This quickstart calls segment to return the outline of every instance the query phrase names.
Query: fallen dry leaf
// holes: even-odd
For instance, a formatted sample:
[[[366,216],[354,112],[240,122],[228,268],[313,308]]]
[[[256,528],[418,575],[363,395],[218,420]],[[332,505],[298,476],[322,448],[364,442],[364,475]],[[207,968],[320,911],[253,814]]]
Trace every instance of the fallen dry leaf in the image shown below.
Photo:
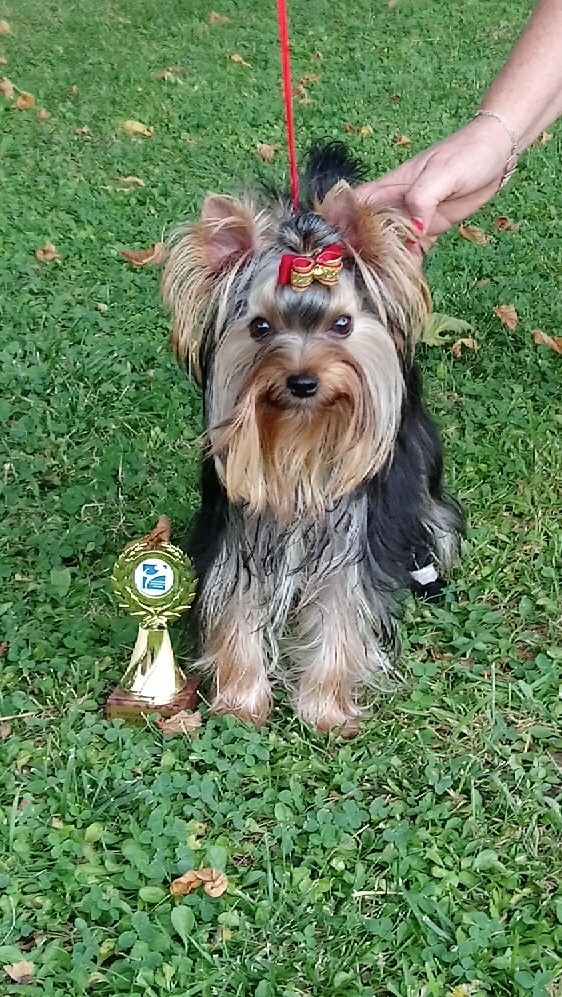
[[[172,533],[171,522],[166,514],[160,515],[156,524],[153,528],[143,539],[150,547],[155,547],[164,542],[170,542]]]
[[[154,132],[154,129],[135,119],[127,119],[122,126],[122,130],[129,136],[140,136],[149,138],[153,136]]]
[[[490,242],[492,238],[489,234],[485,233],[483,229],[471,224],[466,225],[460,224],[457,229],[460,235],[465,239],[476,243],[479,245],[484,245]]]
[[[562,355],[562,337],[551,337],[540,330],[537,329],[532,332],[534,342],[538,345],[543,345],[547,347],[558,354]]]
[[[14,86],[8,78],[4,77],[0,83],[0,94],[6,99],[12,99],[14,92]]]
[[[213,898],[218,898],[224,893],[225,893],[228,887],[228,879],[225,873],[215,869],[211,869],[212,877],[204,882],[203,888],[207,895]]]
[[[35,108],[35,97],[30,93],[24,91],[20,91],[19,95],[12,106],[13,109],[28,110]]]
[[[73,96],[77,95],[79,93],[79,89],[77,85],[73,84],[69,90],[69,94]]]
[[[478,350],[478,345],[475,339],[471,338],[461,338],[454,343],[451,347],[451,351],[456,358],[460,357],[463,347],[467,349]]]
[[[411,139],[404,135],[400,134],[396,134],[394,137],[394,142],[397,146],[404,147],[411,145]]]
[[[36,249],[35,256],[38,261],[46,263],[61,259],[55,247],[51,241],[47,241],[43,247]]]
[[[11,725],[5,721],[0,724],[0,740],[4,740],[10,735],[11,731]]]
[[[197,870],[191,870],[172,882],[170,886],[170,893],[175,896],[186,895],[203,885],[204,891],[211,897],[215,898],[220,896],[228,889],[228,877],[222,872],[213,868],[204,868]]]
[[[373,130],[372,126],[368,125],[363,125],[359,130],[359,134],[362,136],[367,137],[373,135]]]
[[[10,645],[8,641],[1,641],[0,644],[0,658],[4,656],[8,653]]]
[[[119,182],[135,185],[139,187],[144,187],[145,185],[144,181],[138,177],[132,176],[125,177],[120,177]]]
[[[392,9],[397,5],[398,1],[399,0],[387,0],[387,8]]]
[[[350,123],[345,123],[344,126],[344,131],[348,133],[355,133],[358,131],[358,127]]]
[[[198,888],[202,882],[196,871],[192,870],[185,873],[170,884],[170,893],[174,896],[181,896],[186,895]]]
[[[202,726],[202,721],[200,712],[190,713],[184,710],[177,713],[170,718],[157,721],[157,725],[164,735],[178,735],[193,736],[198,729]]]
[[[148,264],[159,265],[166,260],[168,253],[164,242],[157,242],[154,246],[148,249],[135,251],[125,250],[120,251],[123,257],[134,266],[141,267]]]
[[[210,24],[215,25],[225,25],[230,23],[230,18],[220,15],[213,11],[209,15],[208,20]]]
[[[303,85],[312,84],[318,82],[320,78],[318,74],[306,74],[302,76],[299,82]]]
[[[177,82],[180,78],[184,71],[182,67],[178,66],[174,66],[170,67],[166,67],[162,70],[153,74],[155,79],[162,79],[168,82]]]
[[[0,20],[0,35],[7,35],[11,34],[11,29],[9,23],[5,20]]]
[[[396,93],[391,95],[389,99],[391,103],[396,104],[400,103],[401,99],[401,95],[398,93]]]
[[[553,135],[547,131],[542,131],[539,138],[540,145],[544,146],[552,139]]]
[[[8,63],[8,61],[6,57],[2,55],[0,55],[0,65],[7,65]]]
[[[503,325],[511,331],[515,330],[518,324],[518,316],[513,305],[501,305],[493,308],[492,311],[500,320]]]
[[[499,231],[517,231],[519,227],[517,224],[510,220],[508,216],[503,215],[495,218],[492,223],[495,228]]]
[[[90,132],[89,126],[85,125],[78,127],[75,130],[75,134],[85,136],[90,136],[91,134],[91,130]]]
[[[264,162],[269,163],[273,162],[275,155],[279,148],[277,145],[271,145],[264,143],[257,143],[256,147],[259,158],[263,160]]]
[[[38,120],[45,121],[49,119],[50,119],[51,115],[52,114],[45,109],[44,108],[40,108],[37,115],[38,119]]]
[[[238,53],[233,53],[235,54],[231,54],[230,59],[235,63],[243,66],[247,68],[251,68],[251,64],[244,60]]]
[[[319,51],[318,50],[313,53],[312,58],[313,59],[317,61],[322,61],[323,59],[323,54]]]
[[[24,985],[30,983],[33,979],[35,968],[34,963],[26,961],[23,961],[3,966],[4,971],[13,982]]]
[[[103,314],[107,313],[109,309],[109,305],[107,303],[103,302],[97,302],[96,305],[96,309],[102,314]]]

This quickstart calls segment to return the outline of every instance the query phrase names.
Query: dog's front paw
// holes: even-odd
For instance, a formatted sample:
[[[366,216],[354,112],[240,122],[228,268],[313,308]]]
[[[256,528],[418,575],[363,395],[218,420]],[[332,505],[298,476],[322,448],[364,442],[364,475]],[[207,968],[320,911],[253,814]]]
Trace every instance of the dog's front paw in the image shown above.
[[[296,701],[295,710],[303,721],[315,727],[323,733],[333,732],[343,738],[350,738],[356,736],[359,731],[360,725],[361,712],[358,707],[350,706],[346,709],[342,708],[338,703],[319,703]]]
[[[269,690],[261,688],[254,690],[249,690],[242,695],[239,690],[230,692],[227,688],[216,694],[211,706],[212,711],[219,715],[232,715],[243,722],[252,725],[258,729],[265,724],[271,712],[272,702]]]

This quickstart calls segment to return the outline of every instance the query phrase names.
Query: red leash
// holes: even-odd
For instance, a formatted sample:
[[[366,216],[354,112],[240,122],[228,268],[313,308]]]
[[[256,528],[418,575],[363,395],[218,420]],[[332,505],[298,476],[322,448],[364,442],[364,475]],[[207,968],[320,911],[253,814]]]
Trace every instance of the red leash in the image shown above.
[[[288,23],[286,0],[277,0],[277,6],[279,38],[281,53],[282,81],[289,163],[291,199],[294,210],[298,210],[299,202],[299,187],[295,146],[295,136],[294,129],[289,40]]]

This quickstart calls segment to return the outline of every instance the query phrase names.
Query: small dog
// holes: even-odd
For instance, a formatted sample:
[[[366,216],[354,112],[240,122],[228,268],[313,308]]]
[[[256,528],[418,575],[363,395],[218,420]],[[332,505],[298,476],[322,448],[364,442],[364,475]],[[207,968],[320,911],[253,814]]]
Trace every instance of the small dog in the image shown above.
[[[281,679],[289,687],[296,714],[323,731],[338,727],[345,736],[356,732],[361,711],[360,689],[392,673],[397,650],[397,595],[407,586],[431,597],[444,585],[437,575],[454,561],[464,525],[458,505],[443,495],[441,439],[423,405],[413,354],[431,303],[420,265],[410,249],[417,233],[402,213],[361,204],[350,185],[361,179],[361,169],[344,147],[338,143],[311,150],[305,180],[305,208],[293,211],[288,198],[269,196],[269,206],[259,212],[250,200],[208,194],[199,221],[181,226],[172,237],[163,279],[163,296],[174,317],[173,343],[181,362],[189,359],[197,343],[208,446],[202,469],[202,504],[190,552],[200,581],[197,607],[202,643],[201,666],[214,676],[213,709],[261,726],[272,708],[271,679]]]

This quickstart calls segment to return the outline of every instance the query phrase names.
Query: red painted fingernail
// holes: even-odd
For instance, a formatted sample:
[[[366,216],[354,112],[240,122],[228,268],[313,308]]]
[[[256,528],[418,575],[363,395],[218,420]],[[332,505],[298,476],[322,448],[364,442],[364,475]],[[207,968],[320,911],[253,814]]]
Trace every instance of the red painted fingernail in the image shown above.
[[[413,218],[410,220],[413,227],[419,232],[423,232],[424,226],[423,227],[423,222],[418,218]]]

